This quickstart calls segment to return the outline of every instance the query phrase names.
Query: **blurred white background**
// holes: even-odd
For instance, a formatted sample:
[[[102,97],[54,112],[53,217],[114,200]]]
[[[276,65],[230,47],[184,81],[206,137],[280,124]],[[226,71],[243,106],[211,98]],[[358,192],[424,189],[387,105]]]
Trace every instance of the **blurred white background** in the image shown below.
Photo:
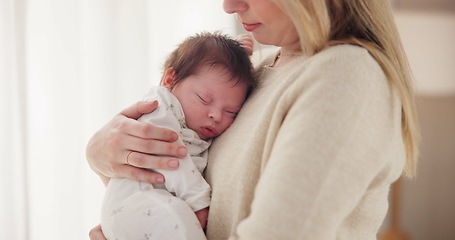
[[[1,113],[0,164],[0,239],[11,240],[26,240],[88,239],[88,231],[99,222],[99,214],[104,188],[98,178],[90,169],[85,159],[85,146],[90,136],[123,108],[141,99],[151,85],[158,85],[165,56],[184,38],[191,34],[204,30],[221,30],[229,35],[235,32],[235,19],[222,11],[222,0],[193,0],[189,1],[171,0],[162,1],[132,0],[33,0],[0,0],[0,109]]]
[[[229,16],[222,11],[222,0],[168,0],[164,1],[142,0],[0,0],[0,222],[0,239],[27,240],[87,239],[89,229],[99,223],[99,214],[104,188],[101,182],[88,166],[85,159],[85,146],[90,136],[123,108],[141,99],[151,85],[158,84],[161,74],[161,66],[166,55],[184,38],[193,33],[205,30],[218,30],[234,35],[240,31],[233,16]],[[455,189],[450,185],[454,182],[455,156],[455,0],[395,0],[397,22],[415,74],[424,141],[423,154],[417,180],[404,182],[401,213],[401,228],[413,239],[455,239]]]

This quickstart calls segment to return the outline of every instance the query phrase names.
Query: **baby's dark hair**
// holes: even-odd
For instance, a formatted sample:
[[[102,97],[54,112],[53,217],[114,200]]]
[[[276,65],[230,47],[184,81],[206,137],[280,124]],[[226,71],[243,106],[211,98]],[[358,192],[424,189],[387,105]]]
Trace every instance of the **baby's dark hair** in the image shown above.
[[[230,37],[219,32],[203,32],[187,38],[169,55],[164,65],[164,71],[172,67],[177,75],[173,83],[176,84],[181,80],[193,74],[204,66],[211,66],[218,65],[223,67],[231,74],[231,78],[239,79],[234,85],[239,84],[245,84],[248,89],[248,93],[255,87],[256,81],[253,72],[253,67],[249,57],[245,49],[241,46],[239,42]]]

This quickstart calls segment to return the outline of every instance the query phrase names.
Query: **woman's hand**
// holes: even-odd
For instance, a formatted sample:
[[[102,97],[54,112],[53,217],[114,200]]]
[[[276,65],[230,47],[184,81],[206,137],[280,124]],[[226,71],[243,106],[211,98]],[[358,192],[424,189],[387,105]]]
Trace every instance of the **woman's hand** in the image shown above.
[[[144,182],[153,183],[160,183],[164,182],[164,178],[161,174],[146,170],[145,168],[162,169],[173,169],[177,168],[179,163],[178,158],[186,156],[187,151],[185,146],[174,143],[178,138],[177,134],[171,130],[158,127],[152,124],[136,121],[140,116],[154,111],[158,105],[158,101],[148,102],[141,101],[125,109],[117,115],[101,129],[92,136],[87,146],[86,155],[89,165],[101,178],[106,186],[111,177],[117,177],[128,178]]]

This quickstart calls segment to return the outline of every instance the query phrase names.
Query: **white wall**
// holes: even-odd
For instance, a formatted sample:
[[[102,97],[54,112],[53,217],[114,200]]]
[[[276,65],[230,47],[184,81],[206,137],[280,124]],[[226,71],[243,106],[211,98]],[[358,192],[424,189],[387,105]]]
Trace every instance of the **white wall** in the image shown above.
[[[409,61],[415,76],[417,87],[417,93],[420,95],[451,95],[455,94],[455,12],[413,11],[396,11],[396,20]]]

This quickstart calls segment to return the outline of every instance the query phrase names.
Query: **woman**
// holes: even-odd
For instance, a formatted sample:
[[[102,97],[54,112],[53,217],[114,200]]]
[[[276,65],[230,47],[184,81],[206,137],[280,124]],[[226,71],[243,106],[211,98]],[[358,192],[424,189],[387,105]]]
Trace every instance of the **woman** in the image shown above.
[[[393,18],[389,1],[345,0],[225,0],[223,7],[227,13],[236,14],[238,19],[259,43],[281,47],[277,54],[266,59],[256,68],[260,83],[247,100],[231,128],[213,142],[205,175],[212,188],[212,198],[207,229],[207,239],[375,239],[387,211],[387,199],[390,186],[403,172],[408,176],[415,175],[419,137],[410,72]],[[92,168],[106,181],[110,177],[126,177],[153,183],[164,181],[160,174],[147,172],[140,168],[155,168],[172,169],[178,165],[177,158],[186,152],[182,146],[172,143],[177,138],[174,133],[135,121],[140,115],[152,111],[157,103],[138,103],[122,112],[92,137],[87,149],[87,157]],[[92,239],[103,239],[98,226],[91,233]],[[129,157],[130,166],[125,164],[125,155],[133,150]]]

